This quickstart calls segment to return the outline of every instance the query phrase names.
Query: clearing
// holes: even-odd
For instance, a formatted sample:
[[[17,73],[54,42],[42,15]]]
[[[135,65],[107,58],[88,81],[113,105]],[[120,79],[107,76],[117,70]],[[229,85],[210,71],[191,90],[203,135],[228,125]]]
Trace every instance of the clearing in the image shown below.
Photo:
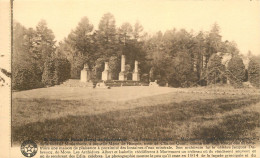
[[[140,141],[145,140],[182,140],[187,143],[227,143],[231,141],[247,138],[250,139],[259,139],[259,133],[260,113],[259,109],[260,103],[259,95],[255,89],[251,89],[213,88],[189,88],[183,89],[163,87],[112,87],[112,89],[101,89],[62,87],[56,87],[44,88],[17,92],[13,92],[12,105],[12,139],[13,143],[19,143],[26,139],[32,139],[38,142],[42,142],[44,138],[67,139],[73,138],[78,139],[124,139],[130,141],[136,140]]]

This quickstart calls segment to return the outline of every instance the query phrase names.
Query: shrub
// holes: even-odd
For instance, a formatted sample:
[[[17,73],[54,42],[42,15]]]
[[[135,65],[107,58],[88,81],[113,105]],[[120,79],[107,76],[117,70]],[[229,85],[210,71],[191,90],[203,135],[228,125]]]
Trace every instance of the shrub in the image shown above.
[[[258,88],[260,87],[260,60],[258,56],[258,58],[254,57],[252,57],[249,62],[248,69],[248,79],[252,85]]]
[[[194,85],[198,79],[196,74],[193,70],[193,66],[192,59],[189,53],[185,52],[178,52],[175,57],[171,60],[167,61],[174,63],[171,65],[170,66],[166,72],[167,80],[168,81],[170,86],[177,87],[189,87]],[[160,70],[159,73],[160,74],[161,74]],[[164,67],[161,68],[164,69]]]
[[[54,85],[54,80],[53,80],[55,68],[54,60],[52,59],[47,60],[44,64],[44,69],[42,77],[42,83],[45,85]]]
[[[44,69],[42,77],[42,81],[44,85],[46,85],[50,86],[59,84],[69,78],[70,78],[70,64],[68,60],[67,59],[57,58],[47,60],[44,64]]]
[[[221,63],[221,59],[222,60],[220,56],[216,54],[213,54],[210,58],[208,63],[207,72],[207,82],[208,86],[210,84],[223,83],[225,79],[225,66]]]
[[[240,87],[242,86],[242,82],[243,82],[245,78],[245,74],[246,70],[245,71],[245,66],[242,59],[238,56],[233,56],[228,63],[228,68],[227,66],[228,71],[228,75],[230,80],[230,84],[235,87]]]
[[[12,89],[17,90],[26,90],[30,89],[43,87],[42,83],[37,80],[37,77],[33,70],[24,68],[19,68],[14,71],[12,78]]]
[[[68,60],[64,59],[55,59],[55,69],[53,78],[54,82],[54,84],[58,84],[65,81],[66,79],[70,78],[70,64]]]

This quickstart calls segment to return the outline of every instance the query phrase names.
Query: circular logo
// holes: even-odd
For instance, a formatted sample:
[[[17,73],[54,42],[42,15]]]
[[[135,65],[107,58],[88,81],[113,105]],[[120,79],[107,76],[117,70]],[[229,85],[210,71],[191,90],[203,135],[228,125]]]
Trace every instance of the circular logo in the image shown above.
[[[37,150],[37,145],[34,141],[30,140],[28,140],[24,141],[21,145],[21,150],[22,154],[26,157],[32,157],[36,154],[38,149]]]

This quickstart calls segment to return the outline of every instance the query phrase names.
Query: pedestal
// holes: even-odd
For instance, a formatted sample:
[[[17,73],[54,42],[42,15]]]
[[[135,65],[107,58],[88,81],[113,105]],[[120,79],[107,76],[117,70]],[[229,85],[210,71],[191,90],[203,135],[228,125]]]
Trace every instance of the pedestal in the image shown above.
[[[138,72],[134,72],[132,75],[132,80],[135,81],[140,81],[140,74]]]
[[[82,71],[81,69],[81,73],[80,80],[82,82],[89,82],[91,78],[91,75],[89,70],[83,69]]]
[[[120,72],[119,75],[119,80],[121,81],[123,81],[127,80],[126,75],[126,73],[124,72]]]
[[[102,72],[102,80],[104,81],[111,80],[111,73],[107,70],[106,70]]]

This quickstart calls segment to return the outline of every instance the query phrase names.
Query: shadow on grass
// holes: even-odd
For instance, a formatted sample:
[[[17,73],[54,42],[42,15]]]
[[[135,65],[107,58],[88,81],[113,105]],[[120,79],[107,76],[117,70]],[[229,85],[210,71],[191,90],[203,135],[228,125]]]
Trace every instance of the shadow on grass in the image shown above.
[[[259,138],[252,133],[251,133],[256,127],[260,127],[260,114],[256,112],[249,112],[245,111],[240,114],[229,115],[223,118],[223,122],[217,125],[214,125],[214,124],[210,127],[205,127],[203,126],[193,132],[197,139],[202,139],[204,144],[211,143],[223,143],[228,141],[231,142],[239,141],[251,143],[255,141],[255,140]]]
[[[243,108],[256,103],[260,101],[259,97],[252,97],[250,98],[216,99],[176,103],[147,107],[141,107],[133,109],[113,111],[101,114],[84,116],[74,116],[70,115],[56,119],[44,120],[40,122],[30,123],[23,126],[12,126],[12,139],[14,143],[21,142],[24,140],[31,139],[39,142],[43,142],[44,138],[67,139],[73,138],[82,139],[86,138],[91,139],[125,139],[129,141],[137,140],[138,141],[148,139],[164,139],[171,138],[171,140],[181,140],[185,132],[190,138],[199,139],[199,143],[222,143],[224,139],[232,141],[246,136],[249,137],[253,137],[253,135],[249,133],[258,126],[260,120],[259,113],[243,111]],[[215,119],[215,114],[227,112],[241,108],[243,112],[240,114],[230,114],[220,119]],[[212,121],[208,124],[200,125],[205,121]],[[205,120],[205,116],[207,116],[207,120]],[[62,101],[60,103],[62,106]]]

